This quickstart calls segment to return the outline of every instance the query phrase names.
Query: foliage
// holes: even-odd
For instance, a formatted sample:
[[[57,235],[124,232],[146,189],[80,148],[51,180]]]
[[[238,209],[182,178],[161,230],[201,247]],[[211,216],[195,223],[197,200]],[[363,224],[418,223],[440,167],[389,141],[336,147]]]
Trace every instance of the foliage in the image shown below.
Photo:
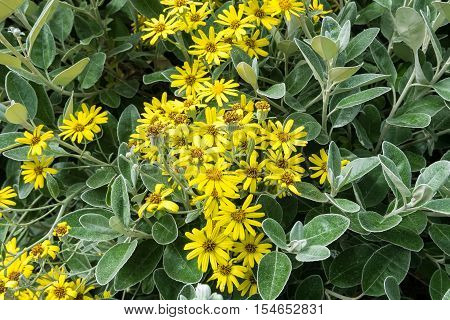
[[[0,299],[278,299],[449,299],[449,257],[450,252],[449,199],[450,154],[448,150],[450,115],[449,45],[445,28],[449,20],[449,2],[429,1],[246,0],[242,1],[100,0],[0,0]]]

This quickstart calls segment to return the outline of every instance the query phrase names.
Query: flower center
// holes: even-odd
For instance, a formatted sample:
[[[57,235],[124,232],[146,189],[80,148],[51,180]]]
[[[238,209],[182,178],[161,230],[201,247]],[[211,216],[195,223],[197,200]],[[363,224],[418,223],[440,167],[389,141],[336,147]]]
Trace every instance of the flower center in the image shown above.
[[[236,211],[232,213],[231,212],[231,216],[232,220],[237,221],[235,222],[242,223],[246,218],[246,212],[241,209]]]
[[[294,182],[293,177],[290,173],[286,172],[281,176],[281,181],[288,185],[292,184]]]
[[[256,285],[257,283],[257,282],[254,276],[252,274],[249,278],[249,282],[253,285]]]
[[[59,236],[64,236],[68,231],[66,226],[57,226],[55,229],[55,233]]]
[[[206,170],[206,174],[208,179],[211,180],[216,181],[220,181],[222,177],[222,173],[219,169],[214,168]]]
[[[230,22],[230,28],[235,30],[239,28],[240,26],[240,21],[238,20],[234,20]]]
[[[214,125],[210,125],[207,129],[207,133],[212,135],[215,136],[218,134],[218,130]]]
[[[54,294],[57,298],[61,299],[65,297],[66,293],[66,291],[65,287],[64,287],[59,286],[54,289]]]
[[[146,201],[152,204],[159,204],[162,200],[161,196],[159,196],[161,195],[156,193],[152,193],[147,197]]]
[[[215,250],[216,244],[215,242],[209,239],[205,242],[204,242],[202,246],[206,253],[207,252],[211,252]]]
[[[176,1],[175,2],[175,7],[181,7],[185,5],[186,4],[186,0],[178,0]]]
[[[202,149],[200,148],[194,148],[191,150],[191,154],[192,158],[198,158],[198,159],[202,158],[204,154]]]
[[[254,244],[249,244],[251,243],[247,244],[245,247],[245,250],[249,253],[255,253],[257,248]]]
[[[213,42],[208,42],[205,47],[205,51],[206,51],[210,53],[215,53],[217,50],[217,45]]]
[[[255,108],[259,110],[270,110],[270,104],[266,101],[259,101],[255,103]]]
[[[224,120],[227,124],[231,123],[235,123],[240,121],[242,118],[241,114],[237,112],[234,110],[229,110],[231,111],[227,111],[224,115]]]
[[[2,281],[0,281],[0,294],[2,294],[6,292],[6,288],[4,282]]]
[[[245,43],[248,47],[253,49],[254,48],[256,47],[256,42],[255,40],[251,38],[247,38],[245,41]]]
[[[36,145],[41,141],[40,137],[36,136],[34,136],[31,140],[31,144],[32,146]]]
[[[74,127],[74,131],[79,132],[80,132],[84,131],[85,127],[84,125],[78,124]]]
[[[257,177],[258,179],[258,172],[257,168],[251,167],[250,167],[246,169],[246,173],[247,177],[256,179]]]
[[[256,17],[261,19],[262,18],[266,16],[266,13],[260,8],[259,8],[255,10],[254,14]]]
[[[39,257],[44,251],[44,250],[41,244],[38,244],[31,249],[31,254],[35,257]]]
[[[174,122],[177,124],[187,123],[188,122],[188,118],[187,115],[183,114],[177,114],[174,118]]]
[[[157,33],[161,33],[166,30],[166,26],[165,23],[162,23],[161,22],[157,23],[154,27],[154,31]]]
[[[42,175],[44,168],[41,166],[36,166],[34,169],[35,174],[38,175]]]
[[[192,75],[188,75],[185,77],[185,81],[188,86],[191,86],[195,84],[197,79],[196,80],[196,76]]]
[[[22,273],[14,271],[10,273],[9,278],[12,281],[18,281],[19,278],[21,274]]]
[[[279,7],[283,10],[288,10],[292,8],[292,5],[291,0],[281,0],[277,1],[279,2]]]
[[[199,14],[198,13],[194,13],[190,15],[190,18],[191,22],[197,22],[201,20],[201,18]]]
[[[284,159],[279,159],[276,163],[277,167],[284,169],[288,168],[288,161]]]
[[[277,135],[280,140],[280,141],[285,142],[289,141],[290,136],[289,133],[281,132],[280,131]]]
[[[224,276],[228,276],[231,272],[231,266],[229,265],[220,265],[218,268],[219,273]]]

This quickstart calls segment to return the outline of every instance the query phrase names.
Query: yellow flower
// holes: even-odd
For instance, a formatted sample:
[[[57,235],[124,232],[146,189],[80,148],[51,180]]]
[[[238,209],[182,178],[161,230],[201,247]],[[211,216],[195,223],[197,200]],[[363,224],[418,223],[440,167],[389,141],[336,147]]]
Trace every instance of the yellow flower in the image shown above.
[[[247,268],[239,265],[234,265],[232,260],[222,264],[218,264],[217,268],[213,268],[214,271],[212,276],[207,280],[209,281],[213,280],[217,280],[217,284],[216,287],[222,292],[224,292],[226,287],[228,292],[230,295],[233,291],[234,286],[239,287],[239,283],[237,278],[244,278]]]
[[[270,149],[268,151],[268,158],[269,162],[268,162],[267,166],[270,171],[276,171],[280,169],[295,174],[303,174],[306,170],[298,164],[303,163],[305,160],[300,153],[296,154],[292,154],[290,151],[288,155],[281,149],[274,151]]]
[[[204,65],[199,60],[195,60],[191,66],[188,62],[184,62],[183,68],[176,67],[178,74],[171,75],[171,79],[173,79],[171,83],[171,87],[177,87],[181,91],[186,91],[186,95],[194,95],[200,91],[204,88],[202,83],[210,80],[210,77],[205,77],[208,73]]]
[[[207,219],[215,217],[219,211],[219,207],[230,201],[227,199],[239,199],[239,195],[235,193],[228,193],[224,192],[220,196],[217,191],[214,189],[211,195],[204,194],[196,197],[191,201],[195,204],[206,199],[206,200],[202,205],[205,217]]]
[[[96,105],[92,105],[89,109],[87,105],[83,103],[81,107],[82,107],[82,112],[84,117],[89,118],[90,120],[88,124],[93,126],[91,130],[95,133],[100,133],[101,129],[99,125],[104,124],[108,122],[108,114],[106,111],[102,112],[101,113],[102,109],[101,107],[96,107]]]
[[[289,191],[299,196],[302,194],[296,189],[295,183],[301,181],[301,174],[298,174],[281,169],[277,169],[265,178],[266,181],[271,181],[275,182],[278,190],[277,194],[281,197],[285,195],[285,193]]]
[[[203,4],[201,2],[197,2],[190,0],[160,0],[160,3],[168,7],[169,8],[165,8],[164,11],[169,11],[169,15],[176,14],[182,14],[187,10],[190,5],[199,5]]]
[[[197,189],[203,192],[208,195],[212,195],[215,189],[217,193],[220,197],[224,193],[233,194],[239,191],[237,184],[242,181],[242,178],[237,176],[235,172],[231,171],[228,171],[230,164],[225,162],[224,158],[220,158],[215,164],[211,164],[207,163],[201,168],[200,172],[197,177],[189,182],[189,186],[197,185]]]
[[[34,183],[34,189],[39,189],[44,187],[44,183],[47,175],[54,175],[58,172],[55,168],[49,168],[53,161],[52,157],[47,158],[44,156],[40,159],[34,156],[31,161],[25,161],[21,167],[23,169],[21,175],[24,175],[24,183]]]
[[[86,280],[84,279],[79,278],[74,282],[72,287],[75,291],[77,294],[75,298],[73,299],[78,300],[93,300],[89,293],[88,292],[96,288],[92,285],[88,286],[86,284]]]
[[[256,21],[257,26],[263,25],[266,29],[270,31],[274,26],[278,25],[280,21],[276,18],[271,15],[273,12],[270,7],[267,0],[264,0],[262,5],[260,7],[259,0],[250,0],[244,7],[244,11],[246,15],[250,17],[252,22]]]
[[[18,248],[17,245],[17,239],[18,238],[14,237],[12,239],[5,244],[6,253],[6,257],[10,257],[16,255],[20,250],[19,246]]]
[[[208,10],[209,3],[205,2],[198,10],[194,4],[190,4],[189,8],[180,23],[180,29],[186,32],[190,32],[197,29],[201,26],[206,26],[206,22],[204,20],[208,17],[212,10]]]
[[[248,268],[246,274],[245,272],[244,281],[238,286],[238,290],[241,291],[241,296],[244,296],[248,291],[248,296],[250,297],[256,294],[257,294],[258,290],[257,281],[253,273],[251,268]]]
[[[13,201],[9,199],[13,198],[17,196],[17,194],[12,187],[8,186],[0,190],[0,209],[2,209],[5,209],[12,206],[14,206],[17,204]],[[1,210],[0,211],[0,218],[2,217],[2,213]]]
[[[152,214],[157,211],[165,209],[170,212],[178,212],[179,206],[175,203],[171,201],[164,199],[168,196],[174,191],[170,188],[164,189],[164,184],[157,184],[153,193],[151,193],[146,197],[145,202],[140,208],[138,212],[139,217],[143,217],[143,212],[146,211]]]
[[[47,255],[54,259],[56,258],[56,255],[60,250],[59,246],[54,245],[53,246],[49,240],[46,240],[34,246],[30,251],[30,256],[34,259],[44,258],[48,256]]]
[[[202,122],[196,122],[194,123],[196,127],[194,130],[194,133],[202,137],[205,144],[209,147],[216,146],[223,150],[228,143],[227,134],[225,128],[225,124],[223,118],[219,112],[219,115],[216,108],[205,107],[205,115],[206,121]]]
[[[51,283],[49,287],[45,289],[46,294],[47,292],[46,300],[74,300],[77,296],[77,292],[73,288],[73,282],[69,282],[65,280],[67,280],[67,276],[63,274],[59,276],[57,280]]]
[[[255,236],[256,232],[252,226],[261,227],[262,223],[253,219],[265,217],[265,214],[261,212],[255,212],[262,208],[261,204],[250,206],[254,196],[250,194],[243,203],[242,207],[238,208],[235,204],[230,202],[221,206],[218,215],[213,220],[217,221],[217,225],[225,227],[224,234],[228,235],[232,233],[232,239],[235,240],[239,239],[244,240],[246,235],[245,230],[247,230],[250,234]]]
[[[237,12],[234,6],[230,5],[228,9],[224,9],[222,13],[218,14],[217,17],[218,18],[215,22],[222,25],[226,27],[224,31],[224,37],[234,37],[238,40],[241,40],[246,33],[245,28],[254,28],[255,26],[250,23],[251,19],[250,17],[243,18],[244,13],[244,9],[241,4]]]
[[[55,236],[61,238],[68,234],[71,229],[67,222],[63,221],[65,222],[58,223],[56,227],[54,228],[53,232],[53,236]]]
[[[15,292],[14,295],[18,300],[39,300],[41,293],[40,291],[33,291],[28,288],[26,288],[26,289],[18,291]],[[1,290],[1,279],[0,281],[0,292]],[[1,301],[1,297],[0,299]]]
[[[150,44],[153,45],[156,43],[159,38],[167,39],[169,35],[175,34],[175,30],[178,23],[177,21],[177,17],[175,16],[171,18],[170,16],[165,17],[163,14],[160,14],[159,19],[153,18],[149,21],[144,21],[145,27],[141,30],[146,33],[142,37],[143,42],[150,39]]]
[[[308,168],[316,172],[311,175],[311,178],[320,178],[319,183],[323,185],[328,178],[327,168],[328,156],[325,150],[321,148],[320,152],[320,156],[315,154],[312,154],[312,156],[307,158],[311,163],[315,165]],[[341,166],[342,168],[347,165],[349,161],[345,159],[341,161]]]
[[[269,121],[269,125],[272,131],[268,133],[268,137],[271,147],[275,150],[281,147],[286,154],[290,154],[290,152],[297,152],[296,146],[306,146],[308,141],[300,140],[308,134],[302,130],[304,130],[304,126],[300,126],[291,131],[294,124],[294,120],[290,119],[283,126],[280,121],[276,121],[275,125],[270,119]]]
[[[313,16],[312,17],[313,22],[316,23],[322,18],[324,18],[326,14],[328,14],[332,12],[332,10],[324,11],[324,6],[323,4],[318,2],[318,0],[312,0],[312,1],[309,6],[309,10],[312,11]]]
[[[193,228],[192,233],[188,232],[185,233],[186,237],[192,241],[184,246],[184,250],[193,250],[186,256],[189,261],[197,256],[198,268],[204,272],[206,272],[209,264],[214,268],[216,268],[218,264],[225,264],[230,258],[228,252],[233,246],[233,241],[230,240],[227,235],[223,234],[220,228],[209,225],[200,230]]]
[[[34,129],[32,133],[26,131],[23,138],[17,138],[15,141],[22,144],[30,145],[30,149],[28,153],[29,156],[41,155],[43,150],[47,148],[47,144],[46,141],[54,137],[53,132],[54,131],[50,131],[43,133],[41,131],[44,126],[40,125]]]
[[[236,170],[236,173],[245,177],[245,180],[243,184],[243,190],[248,190],[252,193],[256,192],[257,188],[257,184],[262,178],[263,174],[263,170],[265,167],[268,160],[264,160],[259,163],[257,162],[258,154],[256,151],[253,151],[251,155],[248,163],[241,160],[239,164],[242,169]]]
[[[228,59],[230,55],[229,54],[231,47],[230,45],[222,41],[223,33],[219,33],[216,35],[213,27],[211,26],[209,29],[209,36],[206,35],[202,30],[198,30],[200,37],[192,36],[192,39],[195,44],[191,46],[192,50],[189,51],[190,54],[205,58],[208,63],[214,62],[217,66],[220,64],[222,59]]]
[[[262,238],[263,240],[264,234],[260,232],[257,236],[247,234],[244,240],[240,242],[235,243],[233,251],[238,254],[235,261],[243,261],[243,266],[248,266],[252,268],[255,266],[255,261],[258,265],[262,258],[265,254],[269,253],[272,246],[270,243],[261,243]]]
[[[276,15],[281,14],[285,16],[288,22],[291,20],[291,15],[299,16],[299,14],[305,11],[304,5],[303,2],[294,0],[271,0],[270,3],[270,7],[273,11],[272,16]]]
[[[65,141],[67,138],[71,138],[71,141],[74,142],[81,143],[85,139],[88,141],[94,141],[94,131],[95,123],[93,123],[91,115],[83,112],[78,112],[76,117],[72,114],[69,115],[69,119],[64,119],[63,124],[59,127],[62,132],[59,134]]]
[[[21,275],[25,278],[29,278],[31,275],[34,268],[30,263],[31,258],[25,251],[20,257],[16,259],[9,263],[9,259],[5,260],[6,264],[9,266],[1,271],[3,275],[4,280],[6,280],[5,287],[8,288],[15,288],[18,286]]]
[[[241,41],[238,42],[238,46],[246,52],[251,58],[255,57],[257,58],[260,56],[265,57],[269,54],[261,48],[269,45],[270,43],[268,39],[264,38],[258,39],[260,34],[260,30],[256,30],[251,36],[244,36]]]
[[[224,118],[224,122],[228,125],[229,130],[232,134],[231,135],[231,139],[234,146],[238,146],[241,142],[247,143],[251,140],[255,140],[257,138],[256,131],[260,128],[258,124],[252,123],[253,113],[251,112],[247,113],[244,117],[242,109],[232,110],[225,111],[223,118]]]
[[[205,99],[205,102],[209,102],[213,99],[215,99],[219,107],[223,107],[223,102],[227,103],[229,100],[227,96],[238,96],[238,92],[235,88],[239,87],[239,84],[235,83],[232,79],[225,82],[225,79],[220,79],[213,82],[215,83],[205,82],[205,88],[200,91],[199,96],[200,99]]]

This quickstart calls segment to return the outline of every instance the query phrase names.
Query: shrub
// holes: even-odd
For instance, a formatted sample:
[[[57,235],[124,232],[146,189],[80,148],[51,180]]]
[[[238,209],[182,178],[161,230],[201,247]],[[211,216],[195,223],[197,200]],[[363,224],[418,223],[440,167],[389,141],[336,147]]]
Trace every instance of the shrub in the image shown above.
[[[160,0],[62,1],[0,0],[0,102],[1,185],[0,190],[0,299],[248,299],[370,299],[374,298],[449,299],[449,196],[450,154],[448,150],[450,85],[448,40],[443,27],[448,23],[450,3],[426,1],[373,1],[263,0],[228,1]]]

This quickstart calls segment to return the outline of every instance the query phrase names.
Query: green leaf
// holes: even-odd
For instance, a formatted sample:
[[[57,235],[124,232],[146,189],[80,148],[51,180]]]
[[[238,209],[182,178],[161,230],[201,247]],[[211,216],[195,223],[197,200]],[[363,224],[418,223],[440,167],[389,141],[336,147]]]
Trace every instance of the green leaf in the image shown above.
[[[286,77],[285,80],[286,88],[287,92],[292,95],[296,95],[302,91],[306,86],[310,80],[312,76],[312,72],[308,64],[304,63],[298,63]]]
[[[294,39],[295,42],[302,54],[312,71],[314,76],[315,77],[317,81],[322,82],[325,76],[324,66],[322,61],[321,61],[317,55],[307,44],[302,41],[298,39]]]
[[[311,275],[302,281],[295,291],[295,300],[322,300],[324,292],[324,285],[322,279],[319,275]]]
[[[355,213],[361,210],[360,206],[356,203],[347,199],[340,199],[334,198],[326,194],[327,197],[330,202],[340,210],[344,212]]]
[[[130,221],[130,205],[129,198],[127,190],[126,182],[123,176],[119,175],[114,181],[111,188],[111,207],[115,215],[121,220],[124,225],[129,225]]]
[[[308,245],[300,251],[296,256],[295,259],[301,262],[313,262],[325,260],[330,257],[331,254],[329,249],[325,246],[319,245]]]
[[[443,100],[438,96],[434,95],[430,95],[417,100],[412,101],[408,102],[399,110],[406,114],[411,113],[419,113],[426,114],[432,117],[444,108],[445,104]]]
[[[19,8],[24,2],[24,0],[0,0],[0,22],[2,22],[12,14],[13,14],[15,10]]]
[[[283,210],[280,204],[272,197],[268,195],[264,194],[261,194],[257,199],[256,203],[262,205],[261,211],[265,213],[266,217],[271,218],[280,223],[282,222],[283,214]]]
[[[21,61],[17,57],[4,53],[0,52],[0,65],[4,65],[10,68],[19,69],[21,68]],[[1,7],[1,3],[0,5]]]
[[[107,239],[110,240],[118,237],[120,234],[115,231],[111,229],[108,218],[102,215],[93,213],[89,213],[81,216],[79,220],[81,226],[94,235],[100,235],[99,239],[103,240]]]
[[[386,75],[374,74],[358,74],[351,77],[338,85],[336,89],[338,91],[345,91],[353,89],[358,88],[372,84],[388,78],[388,76]]]
[[[344,81],[348,79],[352,76],[360,69],[362,65],[358,65],[360,66],[348,67],[335,67],[329,70],[329,78],[332,83],[336,84]]]
[[[373,254],[373,250],[366,244],[353,246],[341,252],[331,263],[329,271],[329,281],[334,285],[340,288],[349,288],[357,285],[361,283],[362,273],[363,268],[369,258]]]
[[[387,245],[374,252],[365,265],[362,274],[362,289],[366,295],[378,297],[384,294],[384,281],[388,276],[392,276],[399,283],[401,283],[405,277],[409,269],[411,255],[409,251],[397,247],[393,245]]]
[[[56,10],[50,19],[49,18],[48,24],[55,38],[62,42],[69,36],[72,30],[74,22],[74,15],[72,11],[69,7],[65,6],[58,6]]]
[[[258,78],[256,73],[250,65],[245,62],[241,62],[236,66],[236,70],[240,77],[246,82],[252,86],[253,90],[258,90]]]
[[[57,199],[60,194],[60,190],[58,182],[52,175],[47,175],[46,180],[46,187],[47,187],[49,192],[52,197],[52,198]]]
[[[313,140],[319,136],[321,130],[321,126],[315,118],[310,115],[306,113],[305,113],[296,112],[292,113],[286,118],[285,123],[290,120],[294,120],[294,126],[292,127],[296,128],[300,126],[304,126],[305,127],[304,131],[308,134],[302,139],[309,141]]]
[[[330,244],[339,238],[347,229],[349,227],[350,221],[349,219],[341,215],[335,214],[324,214],[319,216],[315,217],[304,226],[304,237],[307,241],[307,246],[315,245],[319,245],[326,246]]]
[[[176,240],[178,236],[178,228],[175,220],[171,214],[166,214],[154,223],[152,227],[152,235],[154,239],[158,244],[165,245],[169,244]]]
[[[154,271],[153,276],[154,282],[159,292],[161,299],[170,300],[176,300],[180,292],[185,285],[181,282],[176,281],[170,278],[162,268],[159,268]]]
[[[450,225],[442,224],[432,224],[428,231],[430,236],[433,241],[446,255],[450,255]]]
[[[117,130],[118,139],[120,143],[128,142],[130,136],[135,130],[138,124],[137,120],[140,118],[139,112],[137,108],[133,105],[129,105],[122,113],[119,119]]]
[[[366,212],[358,212],[358,218],[360,222],[362,227],[366,230],[370,232],[382,232],[393,228],[399,224],[402,220],[402,217],[398,215],[389,216],[385,217],[375,212],[370,211]]]
[[[336,105],[336,109],[345,109],[360,105],[376,98],[383,95],[392,89],[385,87],[376,87],[359,92],[351,95],[343,99]]]
[[[436,193],[447,181],[450,175],[450,161],[441,160],[434,163],[429,166],[421,173],[416,181],[416,188],[420,185],[425,184],[429,186]]]
[[[290,260],[286,254],[279,252],[270,252],[263,257],[258,265],[257,276],[258,290],[262,298],[266,300],[273,300],[277,298],[283,290],[289,278],[292,269],[292,265]]]
[[[12,124],[21,125],[26,124],[28,119],[28,112],[26,107],[19,103],[14,103],[14,104],[7,108],[4,114],[4,116],[7,121]]]
[[[258,89],[257,92],[258,94],[271,99],[280,99],[284,97],[286,93],[286,87],[284,83],[280,83],[278,84],[272,85],[271,87],[264,91]]]
[[[380,239],[393,244],[404,249],[411,251],[418,252],[422,250],[424,246],[424,243],[421,237],[415,232],[400,226],[396,227],[384,232],[376,234],[376,237]]]
[[[437,213],[450,216],[450,198],[446,198],[442,199],[437,199],[429,201],[423,208],[435,213]]]
[[[130,2],[137,11],[148,18],[152,18],[160,16],[158,15],[162,13],[163,13],[163,7],[158,0],[129,0]]]
[[[382,145],[383,155],[390,159],[394,163],[403,182],[407,187],[411,187],[411,167],[407,157],[400,149],[388,141],[384,141]]]
[[[96,280],[100,285],[105,285],[111,281],[115,277],[119,271],[125,264],[132,255],[135,250],[137,246],[137,241],[135,240],[130,243],[123,243],[117,244],[109,249],[100,259],[95,270],[95,274]]]
[[[404,184],[396,167],[394,162],[388,158],[382,155],[379,155],[379,159],[381,164],[386,181],[391,189],[395,193],[396,197],[401,196],[405,204],[407,198],[411,196],[411,193],[408,187]]]
[[[1,133],[0,136],[0,150],[9,148],[10,146],[18,144],[14,141],[18,138],[23,136],[23,133],[17,132],[9,132],[7,133]]]
[[[335,178],[339,176],[341,172],[341,157],[339,149],[334,141],[331,141],[329,145],[328,153],[327,168],[328,178],[332,186],[336,187],[337,182]]]
[[[83,89],[88,89],[95,85],[102,75],[104,69],[104,65],[106,60],[106,54],[102,52],[99,52],[94,54],[89,57],[90,61],[83,71],[79,76],[80,86]]]
[[[286,235],[283,228],[282,227],[278,222],[273,219],[269,218],[268,218],[263,221],[262,226],[263,229],[265,233],[274,244],[278,247],[283,249],[287,248],[287,244]]]
[[[417,51],[421,46],[425,38],[426,29],[424,20],[418,12],[412,8],[408,7],[401,7],[397,9],[395,17],[395,22],[396,30],[400,39],[410,47],[413,51]]]
[[[89,208],[87,209],[81,209],[73,212],[63,217],[63,220],[67,222],[71,227],[70,231],[69,236],[77,239],[91,241],[108,241],[117,237],[117,235],[113,236],[111,232],[109,233],[101,234],[94,231],[89,230],[82,226],[80,220],[83,215],[92,214],[98,215],[103,217],[109,220],[113,214],[109,211],[99,208]]]
[[[387,123],[393,126],[411,128],[425,128],[429,126],[431,122],[431,118],[428,114],[418,113],[409,113],[401,115],[386,120]]]
[[[46,4],[42,11],[40,15],[34,24],[27,38],[28,52],[29,54],[32,53],[33,46],[38,37],[39,34],[44,25],[52,14],[54,13],[56,9],[59,4],[59,0],[49,0]]]
[[[326,197],[324,193],[323,193],[312,184],[304,182],[297,182],[295,185],[301,194],[300,197],[317,202],[323,203],[327,203],[328,202],[328,198]]]
[[[368,28],[357,35],[351,39],[345,51],[347,59],[346,57],[347,62],[354,59],[364,52],[371,44],[379,32],[379,28]]]
[[[29,83],[14,72],[9,72],[6,77],[5,82],[5,86],[7,94],[9,99],[22,104],[25,106],[28,112],[28,116],[32,121],[36,115],[38,102],[36,94],[34,90]]]
[[[158,264],[163,254],[163,247],[159,245],[152,240],[149,239],[144,241],[139,244],[132,255],[120,270],[115,278],[114,284],[114,288],[119,291],[126,289],[144,280],[151,274]]]
[[[389,81],[388,81],[391,85],[395,85],[397,77],[397,71],[395,67],[385,46],[375,39],[372,43],[370,47],[371,53],[373,58],[375,62],[382,74],[389,75]]]
[[[55,121],[55,114],[53,106],[48,95],[44,86],[32,83],[32,86],[35,92],[38,99],[38,107],[36,117],[44,122],[47,126],[51,126]]]
[[[325,61],[329,61],[333,59],[337,56],[339,49],[335,42],[332,40],[326,37],[322,36],[317,36],[313,38],[311,42],[311,46],[315,52],[321,56]]]
[[[171,83],[170,78],[167,78],[164,73],[165,72],[158,71],[160,72],[156,72],[149,74],[143,76],[143,83],[147,85],[149,85],[160,82],[166,82]]]
[[[30,56],[32,60],[33,64],[40,68],[47,70],[49,66],[53,63],[56,53],[56,47],[54,38],[52,33],[50,29],[46,24],[43,28],[39,34]]]
[[[385,293],[389,300],[401,300],[400,288],[395,278],[391,276],[388,276],[384,281],[384,289]]]
[[[447,20],[450,20],[450,3],[446,2],[436,1],[435,0],[432,4],[444,15]]]
[[[172,279],[183,283],[188,284],[198,283],[202,278],[203,274],[198,268],[196,259],[188,260],[186,258],[186,251],[183,250],[184,244],[183,240],[179,238],[173,243],[167,246],[164,252],[163,261],[164,269],[168,276]]]
[[[84,58],[68,68],[64,70],[58,74],[53,78],[52,83],[55,85],[64,87],[74,80],[75,78],[81,74],[88,64],[89,64],[90,60],[89,58]]]
[[[99,169],[86,180],[86,184],[89,188],[94,189],[96,189],[109,184],[115,176],[116,174],[115,170],[111,167],[103,167]]]
[[[112,90],[111,89],[103,91],[100,94],[100,101],[104,104],[112,108],[118,108],[120,104],[121,100],[121,97],[116,93]]]
[[[304,229],[303,224],[299,221],[297,221],[294,225],[289,233],[289,239],[292,243],[292,241],[301,240],[304,238]]]
[[[441,300],[449,289],[450,289],[450,279],[446,272],[444,270],[440,269],[434,272],[431,278],[429,288],[429,292],[432,300]]]
[[[231,59],[234,67],[237,68],[237,67],[240,62],[244,62],[248,64],[248,65],[252,65],[252,60],[249,55],[240,48],[236,46],[232,46],[231,53]]]
[[[447,101],[450,101],[450,78],[446,78],[446,79],[440,81],[433,85],[433,88],[439,95],[440,96]]]

